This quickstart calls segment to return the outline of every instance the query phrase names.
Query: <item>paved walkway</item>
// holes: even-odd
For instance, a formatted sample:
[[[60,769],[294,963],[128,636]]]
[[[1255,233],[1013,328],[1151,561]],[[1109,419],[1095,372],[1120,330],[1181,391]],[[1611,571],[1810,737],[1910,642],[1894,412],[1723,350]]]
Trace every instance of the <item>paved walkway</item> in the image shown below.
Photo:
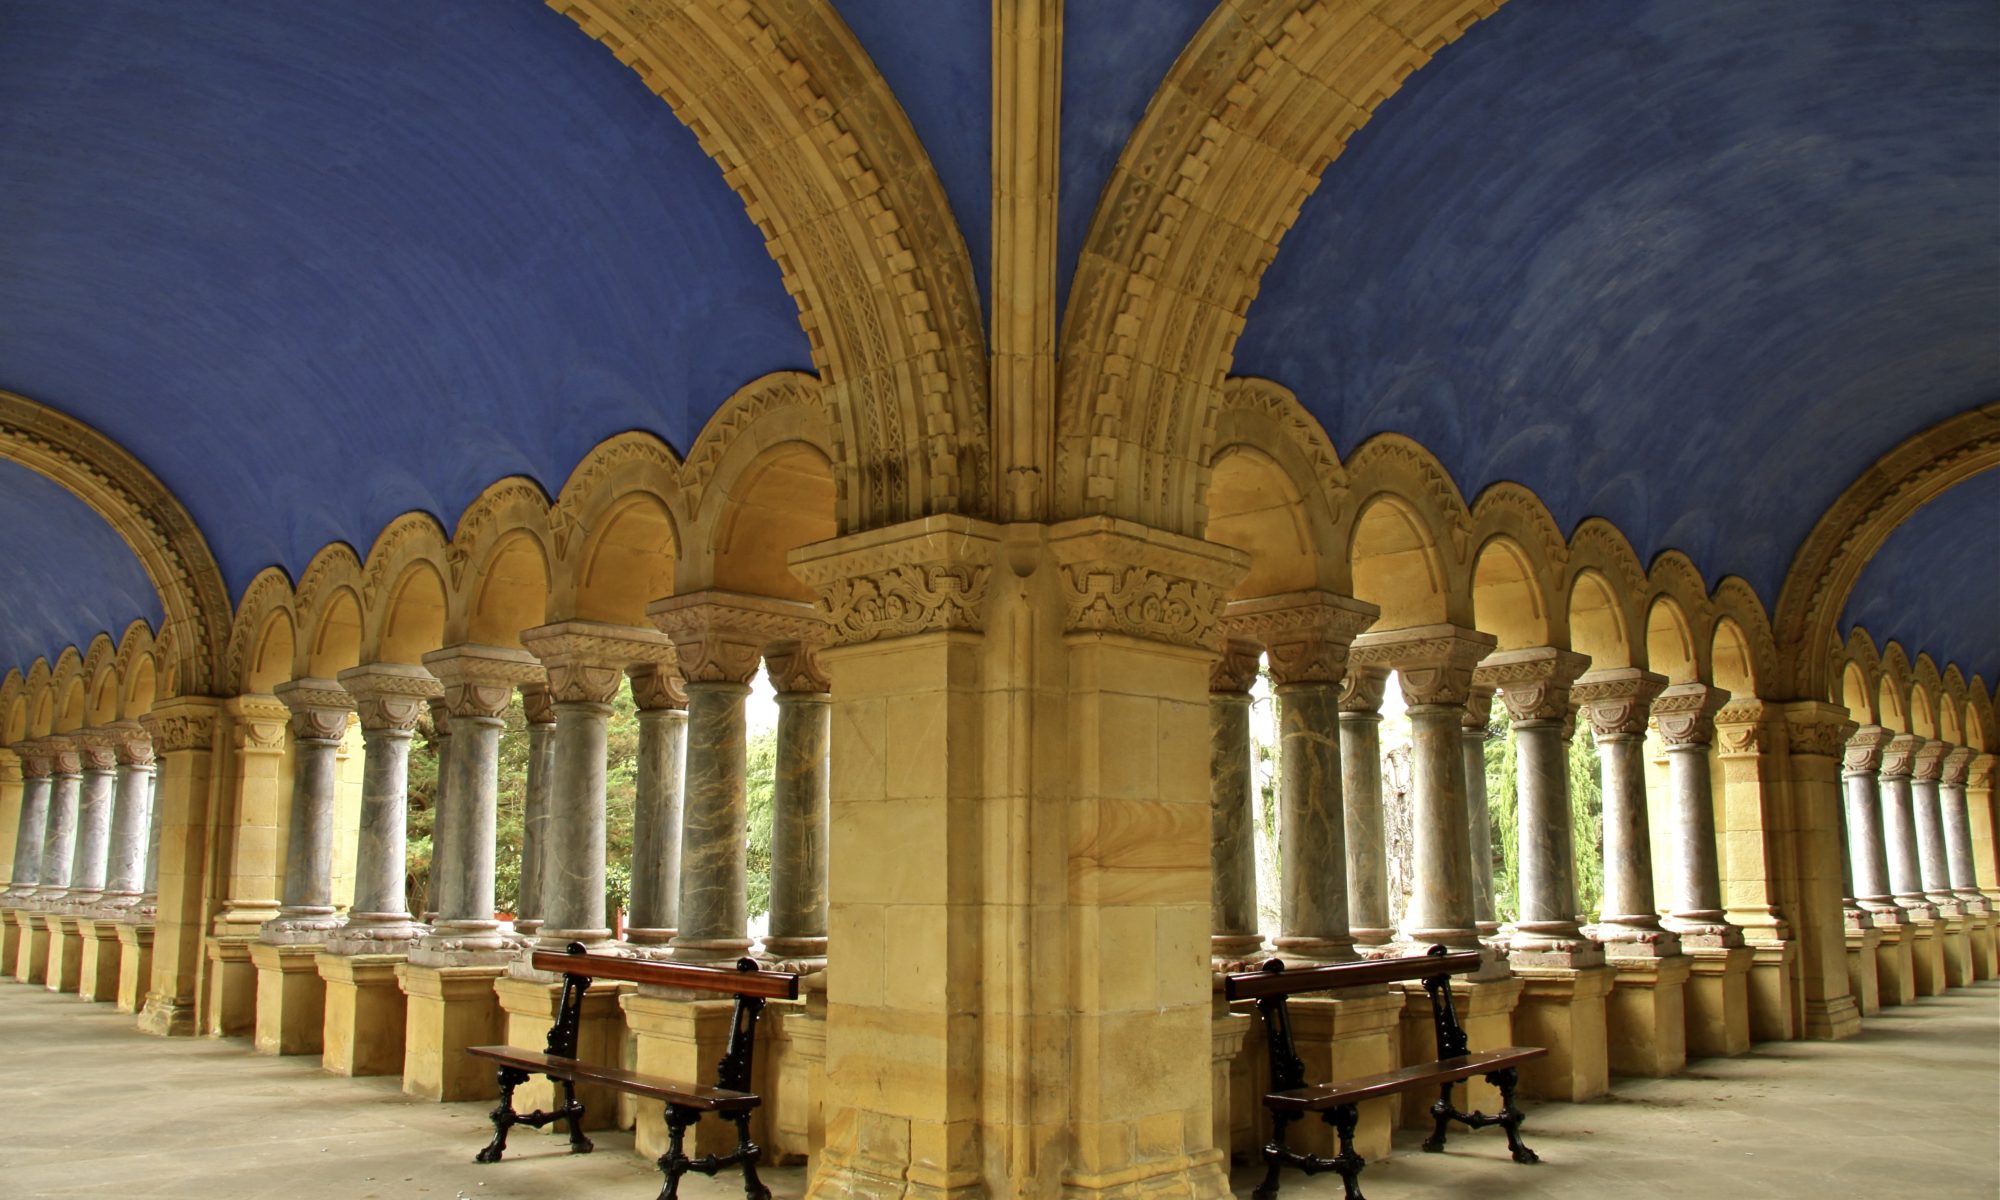
[[[597,1154],[572,1159],[559,1140],[517,1133],[520,1150],[495,1167],[469,1161],[490,1131],[483,1103],[436,1105],[404,1098],[393,1080],[348,1080],[322,1074],[315,1060],[255,1057],[241,1041],[163,1041],[139,1035],[121,1013],[8,980],[0,984],[0,1085],[10,1116],[0,1128],[0,1196],[324,1200],[418,1197],[476,1200],[566,1196],[651,1198],[660,1184],[652,1164],[632,1153],[630,1134],[596,1133]],[[1401,1134],[1396,1157],[1371,1165],[1362,1179],[1374,1200],[1658,1197],[1995,1198],[2000,1190],[2000,984],[1984,983],[1873,1018],[1860,1039],[1764,1045],[1742,1059],[1701,1061],[1675,1080],[1620,1081],[1611,1100],[1585,1105],[1531,1103],[1526,1135],[1545,1161],[1535,1168],[1511,1164],[1498,1131],[1458,1136],[1446,1157],[1417,1153],[1418,1134]],[[1299,1200],[1340,1196],[1338,1179],[1288,1177],[1284,1195]],[[692,1200],[742,1196],[729,1176],[715,1182],[692,1176],[682,1192]],[[801,1196],[805,1172],[793,1167],[765,1172],[779,1198]],[[1240,1165],[1234,1179],[1236,1194],[1247,1196],[1259,1172]]]

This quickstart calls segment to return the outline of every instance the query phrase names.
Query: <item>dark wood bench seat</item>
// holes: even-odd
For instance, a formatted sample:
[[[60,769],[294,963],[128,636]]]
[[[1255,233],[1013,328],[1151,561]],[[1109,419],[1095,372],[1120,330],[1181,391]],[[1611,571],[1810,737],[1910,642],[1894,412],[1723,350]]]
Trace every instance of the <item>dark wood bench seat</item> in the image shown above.
[[[1273,1136],[1263,1149],[1267,1176],[1253,1194],[1259,1200],[1274,1200],[1279,1191],[1281,1170],[1289,1166],[1309,1175],[1333,1170],[1342,1176],[1346,1200],[1364,1200],[1357,1179],[1366,1161],[1352,1147],[1360,1102],[1436,1086],[1439,1098],[1429,1109],[1436,1126],[1422,1148],[1433,1153],[1443,1151],[1448,1127],[1454,1121],[1475,1129],[1498,1125],[1504,1130],[1513,1159],[1524,1164],[1540,1161],[1518,1136],[1523,1115],[1514,1104],[1518,1065],[1547,1055],[1543,1047],[1509,1047],[1471,1053],[1452,1004],[1449,976],[1478,969],[1482,958],[1477,951],[1452,952],[1435,945],[1424,955],[1287,970],[1283,961],[1271,960],[1261,971],[1224,976],[1224,992],[1229,1001],[1254,1000],[1265,1025],[1270,1061],[1271,1090],[1262,1099],[1273,1121]],[[1420,979],[1431,1003],[1439,1059],[1361,1078],[1308,1084],[1291,1035],[1287,999],[1291,995],[1371,986]],[[1286,1142],[1287,1125],[1316,1113],[1337,1132],[1338,1154],[1326,1158],[1291,1149]],[[1478,1075],[1500,1090],[1502,1105],[1498,1114],[1460,1111],[1450,1100],[1453,1086]]]
[[[799,979],[795,974],[761,971],[753,960],[743,958],[732,968],[589,954],[576,942],[564,953],[537,950],[531,958],[535,969],[564,975],[564,986],[558,1013],[543,1052],[508,1046],[472,1046],[466,1053],[496,1063],[501,1100],[492,1113],[495,1136],[475,1157],[482,1164],[501,1161],[512,1126],[540,1127],[565,1120],[572,1153],[589,1153],[594,1146],[580,1131],[584,1108],[574,1095],[577,1083],[595,1084],[664,1103],[670,1145],[658,1163],[667,1180],[660,1200],[677,1198],[680,1176],[690,1170],[713,1176],[729,1166],[741,1166],[748,1200],[768,1200],[770,1193],[755,1173],[762,1149],[749,1138],[749,1119],[763,1101],[751,1088],[756,1021],[768,999],[796,999]],[[582,1000],[593,979],[607,979],[733,996],[736,1002],[729,1042],[713,1085],[680,1081],[576,1059]],[[739,1143],[731,1153],[691,1158],[684,1153],[685,1134],[706,1113],[736,1124]],[[565,1103],[553,1111],[519,1114],[513,1107],[514,1089],[538,1073],[561,1086]]]

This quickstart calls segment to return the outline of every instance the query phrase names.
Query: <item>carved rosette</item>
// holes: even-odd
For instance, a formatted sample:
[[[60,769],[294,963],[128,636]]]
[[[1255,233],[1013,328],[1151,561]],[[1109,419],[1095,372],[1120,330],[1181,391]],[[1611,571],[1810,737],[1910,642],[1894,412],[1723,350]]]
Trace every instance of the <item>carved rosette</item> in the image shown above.
[[[311,678],[280,683],[274,690],[276,697],[291,712],[291,729],[296,740],[337,741],[344,736],[354,709],[354,700],[337,681]]]
[[[1486,656],[1473,673],[1476,686],[1496,688],[1514,721],[1563,721],[1568,718],[1573,684],[1589,668],[1589,656],[1551,647],[1498,651]]]
[[[1404,698],[1412,706],[1441,705],[1463,708],[1469,700],[1476,665],[1492,652],[1498,640],[1494,636],[1448,623],[1395,630],[1372,631],[1355,638],[1349,664],[1396,670]]]
[[[231,718],[231,734],[235,749],[241,752],[278,754],[284,750],[284,735],[291,715],[283,704],[269,696],[245,694],[226,701],[225,708]]]
[[[1350,657],[1349,669],[1342,683],[1338,704],[1339,712],[1378,714],[1384,700],[1388,674],[1386,669],[1355,665]]]
[[[522,684],[520,688],[525,720],[528,725],[552,725],[555,720],[554,698],[545,681],[537,683]]]
[[[544,678],[543,667],[535,655],[526,650],[463,643],[424,654],[423,666],[441,683],[443,706],[448,718],[502,719],[516,688],[523,684],[541,682]],[[437,728],[441,734],[449,734],[448,724]],[[616,671],[612,688],[615,693]]]
[[[610,704],[628,668],[669,664],[674,661],[674,647],[668,639],[653,629],[590,621],[572,620],[538,627],[521,633],[522,644],[545,671],[548,689],[555,703]],[[509,695],[518,684],[541,681],[539,673],[516,678],[509,683]]]
[[[1891,734],[1883,750],[1880,772],[1883,777],[1907,777],[1912,774],[1915,753],[1921,741],[1908,734]]]
[[[1261,648],[1257,642],[1239,638],[1229,638],[1224,641],[1222,652],[1210,667],[1210,693],[1239,696],[1246,695],[1254,684],[1260,667]]]
[[[818,594],[818,608],[826,624],[825,639],[840,646],[938,632],[978,632],[984,630],[984,606],[1000,543],[993,527],[959,516],[936,516],[883,529],[856,534],[793,550],[790,561],[793,574]]]
[[[1831,705],[1807,702],[1784,705],[1785,730],[1790,753],[1795,756],[1805,755],[1832,758],[1843,758],[1848,743],[1860,727],[1848,717],[1845,709]]]
[[[1912,780],[1923,782],[1937,782],[1941,777],[1944,759],[1950,748],[1946,743],[1934,738],[1920,741],[1912,757]]]
[[[1379,617],[1379,608],[1332,592],[1310,591],[1228,603],[1221,622],[1224,632],[1232,639],[1248,639],[1260,644],[1269,658],[1273,682],[1280,686],[1296,683],[1340,683],[1346,675],[1351,642]]]
[[[682,680],[672,667],[662,664],[643,664],[629,667],[627,673],[636,707],[641,711],[686,710],[688,701]],[[553,698],[549,700],[550,719],[553,719]]]
[[[351,668],[340,673],[339,682],[355,702],[361,726],[365,732],[412,732],[430,701],[442,697],[443,687],[429,671],[419,665],[379,663]]]
[[[1777,714],[1774,707],[1754,698],[1726,702],[1713,718],[1717,748],[1724,756],[1748,756],[1762,754],[1774,749],[1785,736],[1773,726]]]
[[[1165,644],[1210,651],[1218,644],[1226,590],[1247,573],[1248,556],[1237,550],[1107,517],[1088,517],[1051,527],[1049,547],[1060,569],[1068,634],[1120,634]]]
[[[1943,760],[1940,777],[1941,783],[1946,786],[1962,788],[1966,786],[1971,766],[1976,753],[1968,747],[1952,747]]]
[[[1842,757],[1844,770],[1848,774],[1872,774],[1880,768],[1886,747],[1892,735],[1880,725],[1861,725],[1846,741]]]
[[[825,694],[831,691],[831,684],[819,661],[817,647],[802,641],[792,641],[768,647],[765,654],[765,668],[775,690],[781,694]]]
[[[95,773],[110,773],[116,770],[117,762],[117,751],[120,737],[108,729],[95,728],[78,731],[74,737],[83,771]]]
[[[156,754],[163,754],[212,749],[217,727],[217,710],[212,701],[196,704],[183,701],[170,701],[141,716],[138,721],[149,736]]]
[[[755,675],[761,659],[771,647],[794,642],[817,644],[827,638],[827,619],[810,604],[712,589],[664,599],[649,607],[648,614],[678,656],[681,676],[689,683],[723,682],[748,684]]]
[[[1706,748],[1714,743],[1716,715],[1728,701],[1729,693],[1703,684],[1691,682],[1669,686],[1660,691],[1651,706],[1652,721],[1669,749]]]

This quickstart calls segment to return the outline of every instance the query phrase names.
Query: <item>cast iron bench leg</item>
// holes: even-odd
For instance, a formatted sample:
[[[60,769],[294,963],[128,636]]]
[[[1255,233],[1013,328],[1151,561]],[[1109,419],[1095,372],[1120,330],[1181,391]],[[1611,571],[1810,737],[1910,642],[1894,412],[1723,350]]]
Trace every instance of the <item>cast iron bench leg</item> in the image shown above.
[[[770,1200],[771,1194],[770,1189],[761,1183],[756,1170],[756,1166],[761,1156],[761,1147],[751,1141],[749,1127],[750,1115],[745,1113],[734,1119],[740,1135],[736,1153],[740,1156],[744,1179],[744,1186],[747,1200]]]
[[[1510,1067],[1486,1076],[1487,1081],[1499,1089],[1502,1103],[1498,1121],[1504,1132],[1514,1161],[1524,1164],[1532,1164],[1540,1161],[1536,1153],[1525,1145],[1518,1134],[1525,1115],[1515,1105],[1514,1096],[1518,1081],[1518,1071]]]
[[[1353,1139],[1358,1120],[1358,1107],[1352,1104],[1338,1106],[1323,1114],[1323,1119],[1335,1128],[1338,1140],[1338,1151],[1331,1163],[1332,1169],[1342,1177],[1345,1200],[1365,1200],[1358,1184],[1358,1178],[1366,1162],[1354,1149]]]
[[[561,1080],[565,1102],[561,1111],[568,1124],[571,1153],[586,1154],[593,1152],[594,1145],[584,1134],[581,1128],[584,1106],[577,1101],[573,1080]]]
[[[1452,1082],[1445,1082],[1440,1089],[1440,1098],[1430,1107],[1430,1114],[1434,1120],[1434,1131],[1431,1137],[1424,1141],[1421,1148],[1426,1152],[1441,1153],[1446,1147],[1449,1123],[1460,1116],[1451,1103]]]
[[[1263,1153],[1267,1166],[1266,1178],[1253,1192],[1254,1200],[1275,1200],[1279,1192],[1281,1170],[1290,1161],[1290,1153],[1286,1143],[1286,1125],[1293,1119],[1290,1115],[1273,1112],[1272,1116],[1273,1124],[1272,1140],[1266,1144]]]
[[[513,1096],[515,1088],[529,1079],[528,1073],[515,1068],[503,1066],[496,1069],[501,1093],[499,1104],[489,1115],[496,1130],[493,1139],[475,1155],[475,1161],[481,1163],[495,1163],[501,1161],[505,1150],[509,1132],[519,1119],[513,1107]]]

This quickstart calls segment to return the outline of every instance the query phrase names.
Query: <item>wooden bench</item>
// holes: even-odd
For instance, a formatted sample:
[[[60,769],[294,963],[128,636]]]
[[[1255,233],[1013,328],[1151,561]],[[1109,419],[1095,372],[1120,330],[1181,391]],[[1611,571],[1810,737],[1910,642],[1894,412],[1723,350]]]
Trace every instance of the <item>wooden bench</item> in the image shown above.
[[[1352,1147],[1359,1105],[1363,1101],[1432,1086],[1439,1087],[1439,1099],[1429,1108],[1436,1127],[1422,1148],[1431,1153],[1444,1151],[1448,1124],[1454,1120],[1474,1129],[1497,1125],[1504,1129],[1514,1161],[1525,1164],[1540,1160],[1519,1138],[1523,1114],[1514,1106],[1518,1064],[1545,1056],[1545,1048],[1513,1047],[1470,1053],[1453,1005],[1448,977],[1478,969],[1481,956],[1475,951],[1452,952],[1435,945],[1425,955],[1288,970],[1280,960],[1269,960],[1261,971],[1225,976],[1225,995],[1230,1001],[1255,1000],[1265,1027],[1270,1059],[1271,1090],[1263,1098],[1273,1120],[1273,1136],[1263,1149],[1268,1175],[1253,1194],[1258,1200],[1273,1200],[1278,1194],[1281,1168],[1291,1166],[1309,1175],[1331,1170],[1341,1174],[1347,1200],[1363,1200],[1357,1179],[1365,1163]],[[1438,1060],[1348,1081],[1308,1084],[1291,1035],[1286,998],[1293,994],[1385,984],[1420,978],[1432,1004]],[[1338,1153],[1330,1159],[1293,1150],[1286,1145],[1286,1126],[1315,1112],[1337,1132]],[[1461,1111],[1451,1104],[1452,1086],[1473,1076],[1483,1076],[1499,1090],[1502,1103],[1498,1115]]]
[[[501,1161],[510,1129],[517,1124],[539,1128],[560,1120],[567,1122],[572,1153],[589,1153],[593,1147],[580,1128],[585,1107],[574,1096],[577,1083],[593,1084],[662,1101],[665,1106],[670,1147],[657,1163],[667,1179],[660,1200],[675,1200],[681,1176],[691,1170],[711,1176],[740,1164],[749,1200],[766,1200],[771,1195],[755,1173],[762,1149],[750,1139],[749,1120],[762,1098],[751,1091],[755,1025],[768,999],[797,999],[798,976],[760,970],[752,959],[740,959],[734,969],[588,954],[580,943],[571,943],[566,953],[536,950],[531,959],[534,968],[564,975],[559,1012],[542,1053],[508,1046],[471,1047],[467,1053],[496,1062],[501,1100],[491,1115],[496,1135],[475,1157],[481,1164]],[[734,995],[736,1001],[730,1038],[713,1086],[671,1080],[575,1059],[582,999],[594,978]],[[737,1125],[738,1144],[732,1153],[691,1159],[684,1152],[684,1135],[706,1112]],[[533,1074],[544,1075],[561,1086],[565,1103],[554,1111],[517,1114],[513,1107],[513,1091]]]

